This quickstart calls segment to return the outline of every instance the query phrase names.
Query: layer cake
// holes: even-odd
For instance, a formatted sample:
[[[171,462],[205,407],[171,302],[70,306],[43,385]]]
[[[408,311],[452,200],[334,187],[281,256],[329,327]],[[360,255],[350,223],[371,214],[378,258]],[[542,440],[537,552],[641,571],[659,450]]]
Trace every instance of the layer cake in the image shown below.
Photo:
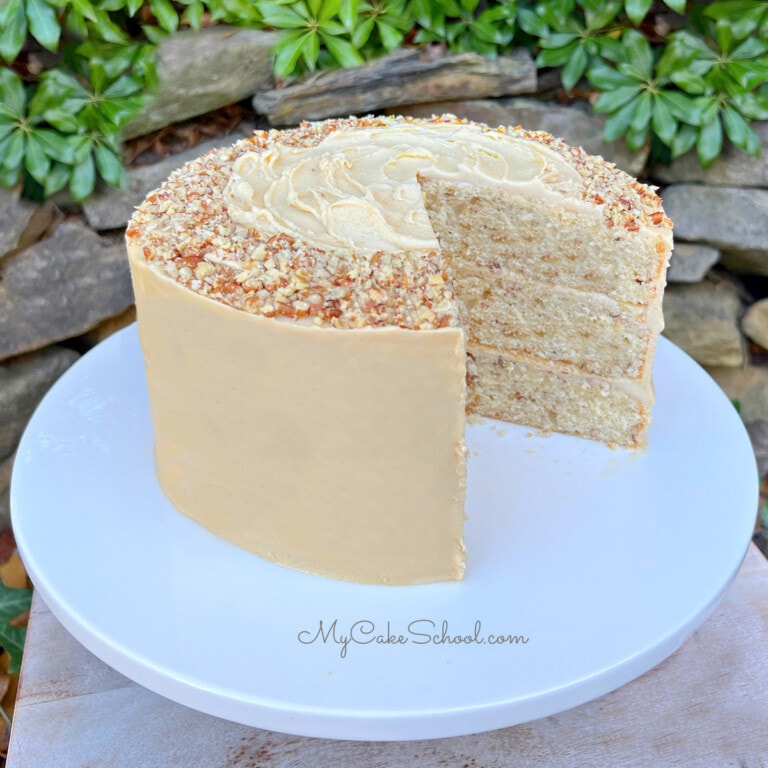
[[[156,468],[162,489],[177,509],[221,536],[277,563],[338,579],[385,584],[404,584],[461,579],[464,570],[465,416],[470,413],[642,450],[653,403],[652,361],[662,324],[661,302],[672,232],[657,195],[610,164],[542,133],[486,126],[446,116],[430,120],[367,118],[307,123],[293,130],[262,132],[184,166],[138,208],[126,234],[154,428]]]

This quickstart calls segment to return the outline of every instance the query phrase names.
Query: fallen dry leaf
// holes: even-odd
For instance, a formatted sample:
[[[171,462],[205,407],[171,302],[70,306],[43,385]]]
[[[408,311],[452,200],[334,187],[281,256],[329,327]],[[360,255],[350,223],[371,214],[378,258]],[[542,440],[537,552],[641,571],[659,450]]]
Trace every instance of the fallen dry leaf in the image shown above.
[[[6,650],[0,656],[0,690],[3,694],[0,700],[0,706],[8,717],[11,718],[14,710],[18,687],[19,679],[19,673],[7,673],[11,658]]]
[[[14,552],[5,563],[0,564],[0,581],[7,587],[15,589],[24,588],[29,588],[30,585],[26,571],[18,552]]]

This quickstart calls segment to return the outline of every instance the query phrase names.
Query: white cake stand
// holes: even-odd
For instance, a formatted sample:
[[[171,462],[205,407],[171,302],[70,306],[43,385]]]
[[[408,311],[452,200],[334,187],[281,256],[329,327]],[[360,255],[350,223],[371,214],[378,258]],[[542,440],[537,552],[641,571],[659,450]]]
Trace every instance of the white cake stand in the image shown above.
[[[15,536],[32,580],[55,615],[94,654],[140,684],[187,706],[244,724],[301,735],[366,740],[393,740],[444,737],[500,728],[564,710],[613,690],[664,660],[712,613],[738,569],[750,540],[757,504],[757,474],[750,443],[733,407],[707,375],[687,356],[662,338],[655,370],[657,401],[648,452],[640,455],[569,437],[534,435],[522,428],[491,422],[469,426],[468,568],[465,582],[411,587],[379,587],[343,583],[284,569],[224,542],[175,511],[161,493],[154,477],[151,432],[140,349],[133,326],[109,339],[80,360],[55,385],[30,422],[16,457],[11,500]]]

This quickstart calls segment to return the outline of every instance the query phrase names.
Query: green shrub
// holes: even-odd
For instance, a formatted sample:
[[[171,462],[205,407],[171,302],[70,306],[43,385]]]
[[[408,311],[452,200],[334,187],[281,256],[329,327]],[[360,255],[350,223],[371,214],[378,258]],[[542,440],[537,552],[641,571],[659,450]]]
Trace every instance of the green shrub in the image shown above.
[[[562,87],[569,94],[586,80],[587,90],[596,91],[595,109],[608,115],[604,138],[609,141],[622,137],[634,152],[649,143],[654,158],[668,161],[695,148],[702,166],[710,166],[721,153],[725,136],[738,148],[755,155],[759,153],[759,139],[750,126],[751,120],[768,118],[768,5],[760,0],[722,0],[712,3],[688,3],[684,0],[541,0],[505,0],[484,3],[477,0],[418,0],[404,4],[399,0],[370,3],[357,0],[340,0],[330,3],[278,0],[265,4],[264,22],[276,28],[292,26],[277,42],[276,73],[282,77],[296,76],[320,66],[353,65],[398,45],[403,34],[414,43],[444,43],[452,52],[475,51],[491,57],[509,52],[516,45],[531,48],[539,68],[559,67]],[[371,41],[357,32],[359,22],[372,13],[387,20],[392,34]],[[662,11],[670,15],[668,30],[654,28],[652,23]],[[388,20],[400,16],[400,26]]]
[[[154,44],[133,40],[125,28],[141,6],[141,2],[103,2],[94,4],[87,0],[9,0],[0,9],[0,55],[11,66],[0,70],[0,158],[0,183],[9,187],[21,181],[28,197],[46,197],[68,186],[74,200],[84,200],[93,190],[98,173],[108,184],[120,185],[123,175],[119,140],[121,128],[145,103],[147,88],[154,85]],[[50,64],[37,74],[40,60]]]
[[[120,146],[121,128],[139,112],[156,87],[155,56],[158,44],[176,29],[220,22],[281,31],[275,47],[275,74],[285,80],[320,69],[357,65],[405,44],[439,43],[454,52],[475,51],[492,58],[521,45],[532,50],[539,68],[558,68],[564,92],[593,100],[596,111],[607,114],[606,140],[622,137],[633,151],[649,144],[655,157],[668,160],[695,149],[702,166],[711,165],[721,152],[725,138],[747,153],[758,154],[759,142],[750,122],[768,118],[768,5],[760,0],[719,0],[713,3],[641,0],[501,0],[495,3],[471,0],[221,0],[0,0],[0,57],[6,64],[0,71],[0,184],[7,187],[22,183],[25,196],[41,199],[67,187],[75,201],[89,197],[98,179],[119,187],[124,177]]]

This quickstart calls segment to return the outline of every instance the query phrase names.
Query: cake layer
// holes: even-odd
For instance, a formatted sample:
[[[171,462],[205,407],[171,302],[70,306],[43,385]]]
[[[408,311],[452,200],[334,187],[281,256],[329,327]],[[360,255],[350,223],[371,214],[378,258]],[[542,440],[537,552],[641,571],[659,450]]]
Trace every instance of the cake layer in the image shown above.
[[[466,319],[469,340],[491,347],[570,365],[581,371],[607,377],[624,377],[639,380],[649,377],[651,364],[650,345],[662,326],[660,317],[648,318],[652,314],[648,307],[621,303],[600,294],[573,290],[546,283],[515,281],[475,265],[465,268],[453,262],[453,286],[462,306],[462,314]]]
[[[575,373],[552,364],[500,351],[474,343],[468,345],[468,383],[467,408],[469,412],[550,432],[558,432],[598,440],[614,446],[633,448],[645,448],[645,433],[650,417],[653,394],[652,385]]]
[[[426,334],[394,327],[356,330],[328,329],[249,314],[198,295],[148,265],[141,250],[129,241],[129,255],[136,296],[155,442],[155,464],[162,489],[177,509],[218,535],[277,563],[331,577],[361,582],[396,584],[456,580],[462,577],[464,558],[462,537],[465,488],[464,435],[465,352],[462,329],[441,329]]]
[[[582,291],[600,293],[617,301],[642,304],[661,299],[665,281],[667,259],[671,245],[670,229],[641,227],[627,222],[607,225],[603,215],[588,214],[521,195],[492,189],[478,190],[475,186],[423,179],[422,186],[426,205],[443,254],[503,274],[513,281],[525,281],[535,274],[536,280]]]

